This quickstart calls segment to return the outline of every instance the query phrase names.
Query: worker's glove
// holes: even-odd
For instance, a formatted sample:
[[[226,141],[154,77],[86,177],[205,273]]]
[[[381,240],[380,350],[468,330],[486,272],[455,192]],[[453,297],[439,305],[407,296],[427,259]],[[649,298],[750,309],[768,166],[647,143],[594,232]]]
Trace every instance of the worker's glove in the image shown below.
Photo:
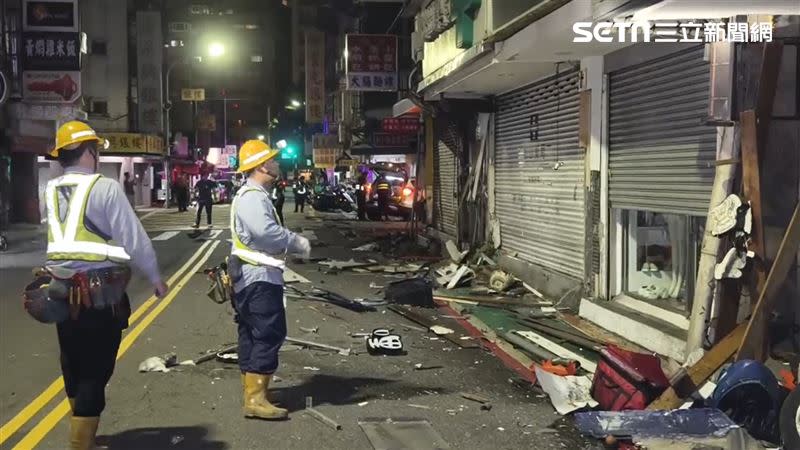
[[[310,257],[311,247],[309,240],[303,236],[295,235],[295,250],[294,254],[302,258],[306,259]]]

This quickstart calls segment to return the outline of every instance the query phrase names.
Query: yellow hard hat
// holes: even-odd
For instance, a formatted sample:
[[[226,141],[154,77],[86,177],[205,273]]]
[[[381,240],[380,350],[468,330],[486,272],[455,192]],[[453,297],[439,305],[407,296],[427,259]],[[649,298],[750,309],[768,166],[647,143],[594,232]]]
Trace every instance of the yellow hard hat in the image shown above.
[[[71,121],[62,125],[57,132],[55,146],[49,155],[53,157],[58,157],[60,150],[75,150],[80,142],[96,140],[100,146],[104,148],[108,148],[108,141],[98,136],[94,130],[87,124],[79,121]]]
[[[239,167],[237,171],[239,173],[250,170],[275,157],[280,153],[280,149],[271,149],[268,144],[260,140],[247,140],[242,146],[239,151]]]

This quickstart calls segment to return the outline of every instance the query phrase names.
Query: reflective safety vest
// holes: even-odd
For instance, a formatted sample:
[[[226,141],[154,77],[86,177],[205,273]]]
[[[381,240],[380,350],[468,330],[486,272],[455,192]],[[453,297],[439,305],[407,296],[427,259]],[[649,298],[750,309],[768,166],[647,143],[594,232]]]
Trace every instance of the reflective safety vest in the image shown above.
[[[380,191],[388,191],[392,188],[391,187],[388,182],[382,181],[377,185],[377,190]]]
[[[305,183],[299,182],[296,184],[296,188],[297,194],[303,195],[306,194],[306,188]]]
[[[128,262],[131,258],[122,247],[113,245],[103,237],[89,230],[85,224],[86,210],[90,193],[97,180],[101,178],[101,174],[67,174],[48,182],[46,190],[46,202],[48,218],[48,236],[47,259],[52,261],[75,260],[95,262],[110,260],[117,262]],[[64,223],[60,219],[58,190],[65,187],[71,187],[73,191],[68,201],[67,211]]]
[[[255,191],[265,195],[269,195],[261,189],[252,186],[246,185],[239,190],[233,200],[231,207],[230,224],[230,228],[232,236],[232,254],[238,257],[242,260],[252,265],[276,267],[282,271],[285,270],[286,265],[284,260],[260,251],[249,248],[243,243],[236,232],[235,219],[237,208],[237,204],[241,196],[250,191]],[[274,218],[277,223],[282,224],[276,215]]]

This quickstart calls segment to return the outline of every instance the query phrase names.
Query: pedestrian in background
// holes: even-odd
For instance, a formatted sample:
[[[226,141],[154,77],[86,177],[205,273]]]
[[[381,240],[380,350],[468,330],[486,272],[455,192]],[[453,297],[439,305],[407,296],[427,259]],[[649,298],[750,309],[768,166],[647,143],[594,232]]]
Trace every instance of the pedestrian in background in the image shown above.
[[[300,176],[298,180],[295,182],[293,192],[294,190],[295,204],[295,213],[300,212],[304,212],[304,208],[306,199],[308,194],[308,188],[306,184],[303,176]]]
[[[246,174],[247,181],[234,198],[231,209],[231,221],[232,247],[229,268],[234,286],[234,304],[236,309],[238,326],[238,361],[242,373],[244,417],[272,420],[286,419],[289,412],[272,404],[268,397],[268,389],[273,375],[278,367],[279,350],[286,337],[287,330],[284,300],[283,272],[286,266],[284,258],[287,253],[307,258],[311,249],[308,239],[290,231],[280,224],[268,190],[280,175],[279,163],[275,160],[280,150],[273,150],[264,141],[252,140],[247,142],[240,148],[239,159],[242,163],[238,170]]]
[[[285,201],[285,193],[286,181],[280,177],[273,185],[271,196],[272,201],[277,213],[281,225],[285,226],[285,223],[283,213],[283,208]]]
[[[367,192],[367,179],[365,175],[361,174],[358,179],[355,187],[357,204],[358,218],[359,221],[363,221],[367,219],[366,214]]]
[[[197,208],[196,219],[193,227],[198,229],[203,209],[206,211],[207,223],[209,229],[212,225],[212,215],[213,195],[213,191],[216,187],[216,183],[208,179],[208,174],[203,173],[200,180],[196,183],[195,188],[197,195]]]
[[[64,385],[72,413],[69,424],[69,450],[86,450],[95,448],[95,439],[101,414],[105,407],[105,388],[113,373],[123,330],[127,327],[131,310],[129,299],[125,291],[130,277],[129,262],[146,275],[158,297],[163,298],[169,290],[162,280],[152,244],[118,182],[98,174],[99,149],[105,142],[86,123],[71,121],[58,128],[55,147],[50,153],[66,171],[63,175],[48,182],[46,190],[46,204],[49,228],[46,266],[51,273],[56,270],[71,277],[48,281],[47,287],[30,285],[25,294],[26,302],[34,295],[69,304],[58,318],[50,317],[56,323]],[[28,311],[38,320],[46,321],[44,317],[36,317],[43,310],[32,306]],[[48,294],[41,296],[41,289],[47,289]],[[64,224],[78,224],[73,228]],[[55,285],[63,288],[54,290]]]
[[[124,182],[123,180],[124,191],[130,205],[135,208],[135,188],[134,190],[135,182],[131,178],[129,172],[125,172],[124,175]]]
[[[378,200],[379,213],[381,221],[389,220],[389,204],[392,193],[392,189],[390,184],[383,174],[380,174],[374,183],[377,192]]]

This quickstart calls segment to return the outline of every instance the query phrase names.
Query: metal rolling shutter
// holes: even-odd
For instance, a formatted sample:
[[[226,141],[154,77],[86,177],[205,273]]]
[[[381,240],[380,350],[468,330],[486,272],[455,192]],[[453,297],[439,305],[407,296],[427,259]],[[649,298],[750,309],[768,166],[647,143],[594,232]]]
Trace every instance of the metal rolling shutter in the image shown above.
[[[456,187],[457,165],[457,159],[454,153],[446,146],[444,142],[438,141],[436,148],[436,152],[435,156],[436,160],[434,178],[435,201],[434,216],[436,227],[440,230],[452,236],[457,237],[457,216],[456,212],[457,208],[457,191]]]
[[[701,46],[611,73],[609,77],[609,198],[611,207],[706,216],[714,175],[714,162],[716,154],[716,131],[714,127],[702,125],[707,113],[709,90],[709,64],[703,61],[703,47]]]
[[[577,70],[571,70],[497,97],[495,166],[496,170],[496,209],[500,224],[502,246],[507,252],[516,253],[521,258],[582,280],[584,276],[585,219],[584,198],[585,181],[584,152],[578,145],[579,74]]]

